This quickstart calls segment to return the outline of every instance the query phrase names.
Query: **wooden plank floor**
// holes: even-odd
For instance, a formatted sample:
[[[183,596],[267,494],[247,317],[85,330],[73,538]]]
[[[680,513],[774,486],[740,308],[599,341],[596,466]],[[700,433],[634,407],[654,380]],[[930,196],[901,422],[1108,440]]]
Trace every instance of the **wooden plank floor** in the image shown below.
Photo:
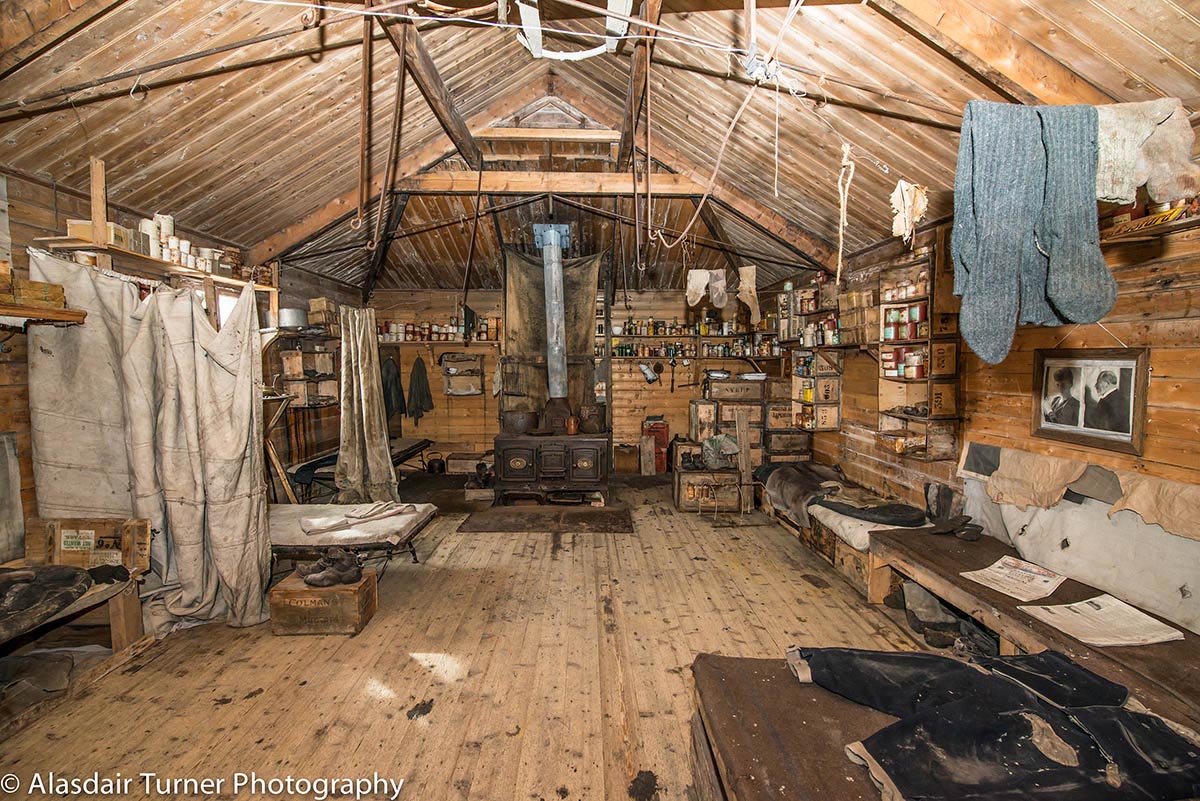
[[[630,782],[641,770],[654,772],[662,799],[684,799],[690,782],[688,726],[693,709],[690,663],[701,650],[738,656],[780,657],[791,644],[902,649],[917,647],[913,639],[855,593],[835,571],[761,514],[698,517],[673,511],[664,488],[623,491],[623,500],[635,506],[633,535],[457,534],[458,515],[438,518],[418,541],[423,565],[393,561],[380,585],[379,613],[358,637],[273,637],[266,625],[242,631],[215,624],[179,632],[3,744],[0,773],[58,770],[81,775],[154,771],[165,776],[218,777],[255,770],[260,776],[353,777],[379,774],[406,781],[400,799],[627,799]]]

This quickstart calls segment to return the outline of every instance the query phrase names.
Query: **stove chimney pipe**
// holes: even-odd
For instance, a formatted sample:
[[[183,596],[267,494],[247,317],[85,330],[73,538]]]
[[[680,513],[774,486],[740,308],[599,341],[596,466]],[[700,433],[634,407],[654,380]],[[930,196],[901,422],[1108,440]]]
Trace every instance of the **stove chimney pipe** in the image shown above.
[[[562,252],[564,248],[569,247],[569,226],[562,224],[534,225],[535,242],[542,251],[544,266],[544,285],[547,340],[547,362],[549,397],[551,401],[568,399],[565,311]]]

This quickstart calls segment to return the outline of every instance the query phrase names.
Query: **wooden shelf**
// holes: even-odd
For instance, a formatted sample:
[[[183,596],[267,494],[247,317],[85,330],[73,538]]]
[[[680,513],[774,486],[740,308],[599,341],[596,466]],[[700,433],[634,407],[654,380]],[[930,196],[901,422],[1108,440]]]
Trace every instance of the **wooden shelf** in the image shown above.
[[[109,244],[100,244],[72,237],[61,236],[35,239],[33,244],[43,246],[51,250],[64,252],[85,251],[104,254],[136,266],[130,270],[115,270],[119,272],[132,272],[136,274],[160,280],[165,280],[173,277],[198,281],[210,280],[216,285],[234,288],[243,288],[252,282],[189,268],[128,250]],[[255,291],[278,292],[277,288],[261,284],[254,284]]]
[[[0,317],[6,317],[25,318],[27,325],[50,324],[82,324],[86,318],[87,312],[83,310],[47,308],[12,304],[0,304]]]
[[[499,347],[501,343],[497,341],[488,340],[484,341],[473,341],[467,344],[461,340],[433,341],[425,341],[404,341],[378,342],[378,346],[418,346],[473,347]]]
[[[918,423],[941,422],[961,420],[959,416],[947,416],[945,417],[912,415],[887,411],[880,411],[879,414],[890,417]]]
[[[1154,223],[1149,224],[1144,227],[1120,232],[1125,225],[1111,227],[1100,232],[1100,245],[1113,243],[1147,241],[1174,233],[1200,227],[1200,215],[1188,218],[1176,219],[1168,222]],[[1140,220],[1136,220],[1127,225],[1136,224]]]

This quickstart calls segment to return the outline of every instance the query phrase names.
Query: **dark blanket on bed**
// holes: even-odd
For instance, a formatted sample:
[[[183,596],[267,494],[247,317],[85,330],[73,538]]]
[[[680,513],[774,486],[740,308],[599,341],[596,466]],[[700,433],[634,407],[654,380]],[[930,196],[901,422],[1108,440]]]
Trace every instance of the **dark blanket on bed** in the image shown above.
[[[83,595],[91,588],[93,581],[87,571],[74,567],[62,565],[47,565],[24,568],[0,568],[0,642],[5,642],[33,629],[51,618]]]

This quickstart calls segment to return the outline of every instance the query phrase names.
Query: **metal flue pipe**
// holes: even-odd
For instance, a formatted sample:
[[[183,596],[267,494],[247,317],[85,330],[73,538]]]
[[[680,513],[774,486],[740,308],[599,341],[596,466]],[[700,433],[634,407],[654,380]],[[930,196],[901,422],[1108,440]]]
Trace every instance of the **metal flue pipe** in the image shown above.
[[[568,391],[565,312],[562,252],[564,248],[569,246],[569,226],[561,224],[534,225],[536,244],[541,248],[544,266],[544,285],[547,340],[547,363],[549,396],[551,400],[567,398]]]

